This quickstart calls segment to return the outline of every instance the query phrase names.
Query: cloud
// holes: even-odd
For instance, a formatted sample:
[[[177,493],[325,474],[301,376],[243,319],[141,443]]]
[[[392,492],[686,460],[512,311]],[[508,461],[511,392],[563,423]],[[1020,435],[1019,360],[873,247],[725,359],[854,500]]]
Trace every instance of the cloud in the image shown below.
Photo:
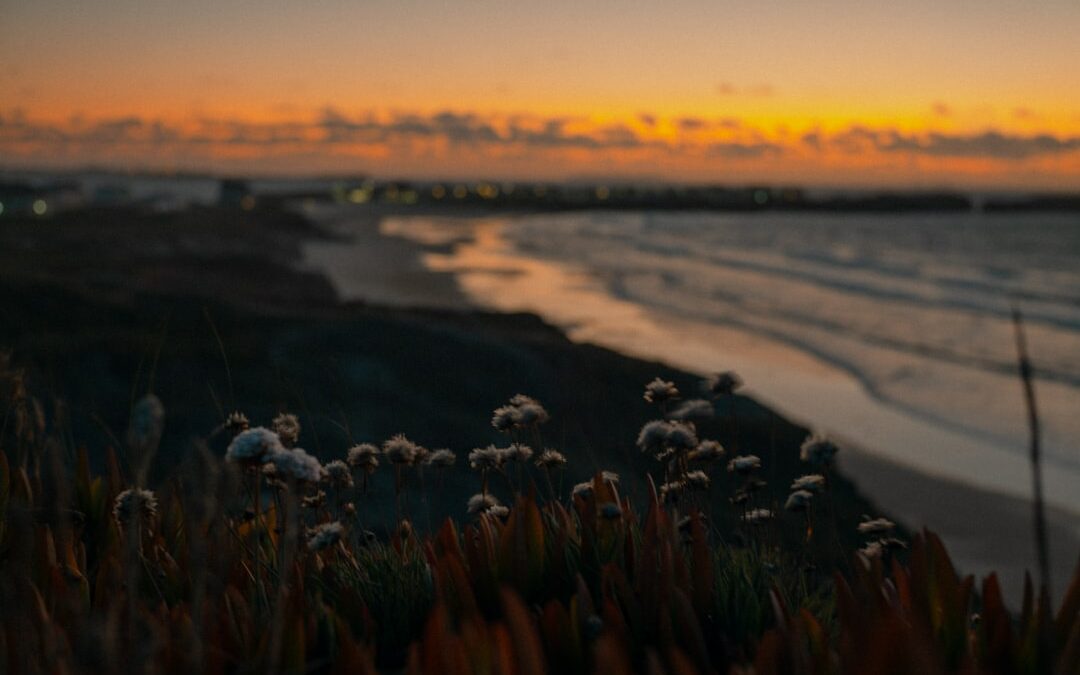
[[[1051,156],[1080,150],[1080,137],[1061,137],[1048,134],[1028,135],[1012,134],[995,130],[972,134],[951,134],[939,132],[929,132],[922,134],[905,133],[895,129],[872,129],[857,125],[826,138],[809,134],[803,137],[804,143],[821,145],[852,154],[870,151],[879,151],[885,153],[908,154],[942,158],[984,158],[1005,161],[1018,161],[1040,156]]]
[[[748,143],[728,141],[710,143],[705,149],[708,156],[730,159],[754,159],[769,156],[777,156],[783,154],[785,150],[783,146],[768,142],[758,142]]]
[[[923,137],[906,136],[897,132],[889,132],[887,140],[879,143],[879,148],[890,153],[899,151],[938,157],[978,157],[1005,160],[1020,160],[1041,155],[1053,155],[1080,149],[1080,137],[1061,138],[1045,134],[1030,136],[1011,135],[995,131],[990,131],[979,134],[965,135],[952,135],[933,132]]]
[[[644,112],[621,121],[602,124],[583,118],[529,115],[500,115],[450,110],[431,113],[359,111],[351,113],[327,106],[309,117],[266,122],[240,118],[199,118],[176,122],[130,115],[91,120],[75,115],[62,122],[33,119],[20,109],[0,110],[0,156],[7,162],[99,162],[143,166],[176,162],[192,166],[213,167],[225,162],[247,162],[256,167],[261,159],[275,158],[281,163],[303,160],[311,165],[335,159],[376,159],[404,166],[459,166],[467,160],[474,167],[527,166],[558,162],[632,166],[696,167],[697,172],[730,165],[769,167],[789,166],[812,171],[814,166],[901,166],[910,156],[937,159],[984,159],[996,162],[1002,172],[1028,166],[1024,162],[1080,152],[1080,137],[1047,134],[1025,135],[993,129],[978,133],[911,132],[892,127],[873,127],[855,124],[830,133],[814,128],[786,132],[779,126],[768,130],[741,119],[688,116],[665,118]]]
[[[774,89],[772,85],[765,83],[746,85],[737,85],[730,82],[721,82],[716,85],[715,91],[722,96],[735,96],[742,95],[756,97],[768,97],[773,95]]]

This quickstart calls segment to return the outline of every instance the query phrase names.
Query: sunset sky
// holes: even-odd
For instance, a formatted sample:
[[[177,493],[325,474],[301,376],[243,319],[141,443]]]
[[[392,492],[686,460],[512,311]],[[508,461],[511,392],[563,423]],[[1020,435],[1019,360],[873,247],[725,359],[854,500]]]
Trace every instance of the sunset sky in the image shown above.
[[[925,1],[899,3],[766,1],[751,3],[614,1],[525,3],[312,0],[307,2],[0,1],[0,166],[13,168],[97,166],[274,174],[361,172],[387,177],[597,178],[850,185],[1080,189],[1080,1]]]

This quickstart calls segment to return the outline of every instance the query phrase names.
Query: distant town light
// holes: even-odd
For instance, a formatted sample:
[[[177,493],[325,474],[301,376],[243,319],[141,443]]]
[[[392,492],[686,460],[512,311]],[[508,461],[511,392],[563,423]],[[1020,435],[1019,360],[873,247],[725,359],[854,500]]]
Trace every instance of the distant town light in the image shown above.
[[[348,200],[351,202],[356,204],[365,203],[370,200],[371,193],[365,189],[357,188],[352,190],[348,194]]]
[[[463,185],[456,185],[453,191],[453,194],[456,199],[464,199],[468,194],[468,189]]]
[[[432,197],[437,200],[440,200],[444,198],[446,194],[446,189],[441,185],[436,185],[432,188],[431,193]]]
[[[254,196],[250,195],[246,195],[240,200],[240,205],[243,210],[248,211],[254,209],[255,205],[255,200]]]
[[[46,201],[42,199],[38,199],[33,202],[32,209],[35,215],[40,216],[44,215],[48,208]]]
[[[596,188],[595,193],[597,198],[602,201],[608,199],[610,191],[607,187],[601,186]]]

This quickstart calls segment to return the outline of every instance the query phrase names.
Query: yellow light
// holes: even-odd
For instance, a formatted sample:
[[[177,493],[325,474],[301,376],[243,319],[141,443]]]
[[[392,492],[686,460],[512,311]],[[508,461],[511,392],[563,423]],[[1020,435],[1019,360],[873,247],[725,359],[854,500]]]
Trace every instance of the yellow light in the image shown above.
[[[349,201],[356,204],[365,203],[370,199],[370,192],[359,188],[357,188],[350,191],[348,197]]]
[[[35,215],[41,216],[45,214],[48,207],[46,202],[42,199],[38,199],[33,202],[32,209]]]
[[[444,198],[446,194],[446,189],[441,185],[436,185],[432,188],[431,193],[432,197],[437,200],[440,200]]]
[[[464,199],[468,194],[468,189],[463,185],[456,185],[453,191],[453,194],[456,199]]]
[[[597,198],[602,201],[608,199],[610,193],[609,188],[602,186],[596,188],[595,193]]]

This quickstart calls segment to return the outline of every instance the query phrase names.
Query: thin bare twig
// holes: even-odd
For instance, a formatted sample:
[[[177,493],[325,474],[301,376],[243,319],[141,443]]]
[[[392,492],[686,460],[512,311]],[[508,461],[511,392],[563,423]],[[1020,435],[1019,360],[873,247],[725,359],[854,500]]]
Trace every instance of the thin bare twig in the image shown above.
[[[1030,458],[1032,469],[1036,550],[1043,592],[1049,597],[1050,591],[1050,573],[1041,468],[1040,429],[1033,382],[1033,370],[1028,355],[1022,317],[1019,309],[1014,307],[1012,314],[1019,365],[1019,372],[1022,383],[1027,412],[1030,437]]]

